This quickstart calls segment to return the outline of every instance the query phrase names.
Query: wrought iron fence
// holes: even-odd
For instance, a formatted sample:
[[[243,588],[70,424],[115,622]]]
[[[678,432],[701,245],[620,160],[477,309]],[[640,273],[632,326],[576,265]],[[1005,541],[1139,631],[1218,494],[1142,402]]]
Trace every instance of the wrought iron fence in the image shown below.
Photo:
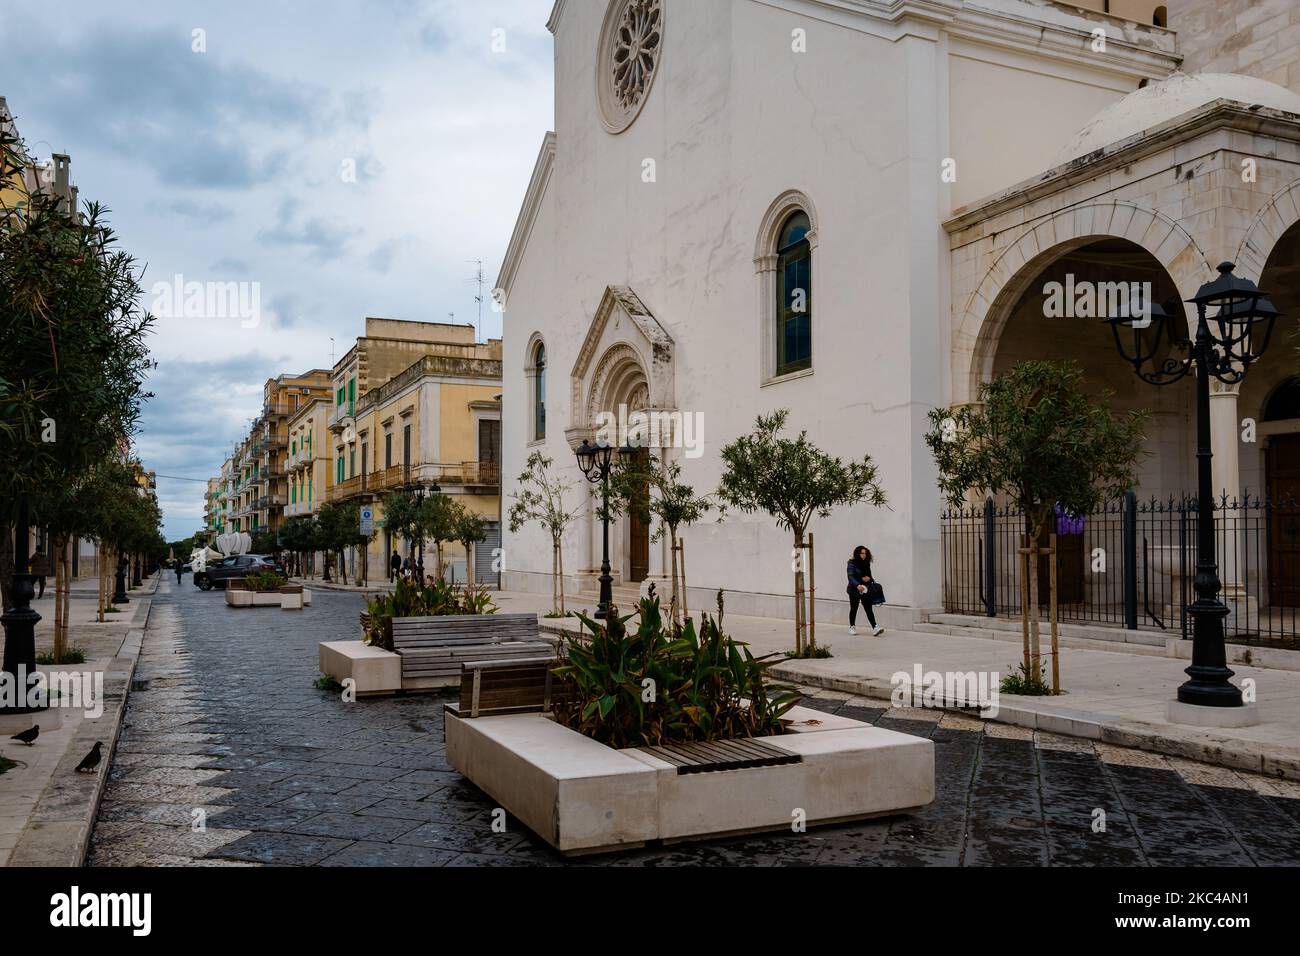
[[[1191,623],[1184,610],[1195,598],[1193,585],[1197,558],[1197,500],[1191,497],[1140,500],[1131,494],[1084,516],[1056,514],[1058,613],[1063,622],[1104,624],[1133,629],[1149,628],[1189,639]],[[1300,648],[1300,502],[1244,495],[1240,498],[1221,497],[1214,502],[1216,545],[1223,600],[1230,611],[1224,627],[1232,642]],[[998,505],[990,497],[981,508],[946,510],[942,516],[944,607],[950,613],[1014,617],[1020,614],[1022,577],[1018,552],[1027,535],[1023,512],[1014,506]],[[1037,571],[1040,606],[1047,607],[1049,558],[1041,557]]]

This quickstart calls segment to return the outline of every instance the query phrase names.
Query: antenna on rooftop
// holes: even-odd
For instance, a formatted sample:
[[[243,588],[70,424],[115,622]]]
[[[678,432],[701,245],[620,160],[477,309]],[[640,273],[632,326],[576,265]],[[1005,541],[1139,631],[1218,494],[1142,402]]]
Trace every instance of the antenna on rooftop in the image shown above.
[[[468,281],[477,281],[478,293],[475,297],[475,301],[478,309],[476,326],[476,343],[481,340],[482,310],[484,298],[483,294],[484,288],[484,277],[481,259],[469,260],[477,265],[476,274]]]

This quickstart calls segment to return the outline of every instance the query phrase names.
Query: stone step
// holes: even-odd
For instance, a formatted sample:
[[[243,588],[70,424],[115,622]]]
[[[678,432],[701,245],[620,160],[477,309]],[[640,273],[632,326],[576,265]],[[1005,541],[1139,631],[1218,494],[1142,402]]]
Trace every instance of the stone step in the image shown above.
[[[1063,636],[1103,642],[1164,648],[1168,637],[1181,637],[1181,631],[1152,629],[1128,630],[1123,628],[1096,624],[1083,624],[1060,622],[1059,633]],[[1019,618],[991,618],[983,616],[941,613],[929,615],[929,624],[1014,633],[1018,640],[1023,626]],[[1045,620],[1040,620],[1040,633],[1048,633],[1051,624]]]
[[[1000,641],[1019,645],[1022,641],[1021,631],[1004,629],[984,628],[945,624],[916,624],[910,629],[915,632]],[[1127,653],[1143,656],[1166,656],[1167,652],[1164,644],[1157,646],[1153,645],[1089,639],[1066,635],[1062,633],[1059,638],[1060,646],[1075,649],[1085,649]],[[1050,645],[1050,631],[1045,627],[1040,634],[1040,642],[1045,648]]]

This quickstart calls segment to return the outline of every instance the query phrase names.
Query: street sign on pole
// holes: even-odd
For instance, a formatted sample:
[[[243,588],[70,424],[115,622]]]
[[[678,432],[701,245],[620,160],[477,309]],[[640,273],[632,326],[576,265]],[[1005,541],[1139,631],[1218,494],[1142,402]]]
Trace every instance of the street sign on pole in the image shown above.
[[[364,506],[360,510],[360,534],[365,537],[374,533],[374,512],[372,507]]]

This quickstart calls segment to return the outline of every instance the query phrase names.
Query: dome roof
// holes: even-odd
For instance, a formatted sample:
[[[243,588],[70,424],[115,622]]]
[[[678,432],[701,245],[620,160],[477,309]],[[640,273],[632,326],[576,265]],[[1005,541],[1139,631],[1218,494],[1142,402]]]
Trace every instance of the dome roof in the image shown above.
[[[1118,142],[1217,100],[1230,100],[1249,106],[1259,106],[1300,114],[1300,95],[1272,82],[1240,74],[1199,73],[1195,74],[1175,73],[1169,77],[1133,92],[1099,112],[1077,133],[1057,156],[1054,165],[1059,165]]]

